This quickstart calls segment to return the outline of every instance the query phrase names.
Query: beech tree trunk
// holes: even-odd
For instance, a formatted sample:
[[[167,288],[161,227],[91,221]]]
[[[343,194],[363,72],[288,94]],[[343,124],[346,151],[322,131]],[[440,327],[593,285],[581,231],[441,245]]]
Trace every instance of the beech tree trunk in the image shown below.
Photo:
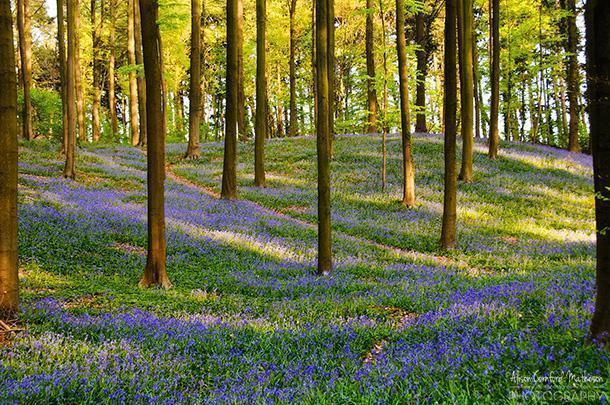
[[[417,66],[416,99],[416,106],[417,108],[415,132],[423,133],[427,133],[428,131],[426,120],[426,79],[428,67],[427,64],[427,59],[425,27],[425,15],[422,10],[415,15],[416,29],[416,41],[418,48],[416,51]]]
[[[19,39],[19,45],[21,65],[20,74],[21,72],[21,82],[23,90],[22,125],[22,137],[27,140],[32,140],[34,136],[32,121],[33,111],[31,99],[32,77],[32,49],[31,26],[31,19],[29,7],[29,0],[17,0],[17,16]]]
[[[92,55],[93,59],[92,64],[93,72],[93,82],[92,117],[92,138],[93,142],[99,142],[101,131],[101,123],[100,112],[102,88],[102,83],[101,60],[100,53],[101,43],[100,34],[104,19],[100,18],[99,26],[97,22],[97,0],[91,0],[90,4],[92,41]]]
[[[463,145],[462,150],[462,164],[459,179],[467,183],[473,182],[473,148],[474,136],[473,129],[474,125],[473,112],[474,89],[473,72],[473,4],[472,0],[460,0],[462,7],[458,7],[461,11],[458,17],[461,21],[462,31],[462,36],[460,44],[460,52],[462,65],[460,77],[462,81],[460,86],[461,94],[461,132]]]
[[[290,17],[290,41],[289,64],[289,69],[290,103],[289,107],[290,111],[289,132],[289,136],[296,136],[298,133],[298,120],[296,98],[296,64],[295,59],[296,41],[295,18],[297,0],[290,0],[290,7],[289,11]]]
[[[237,90],[237,118],[239,138],[243,141],[247,141],[248,137],[246,121],[245,98],[244,83],[243,43],[243,22],[244,18],[243,13],[243,0],[237,0],[237,15],[236,19],[237,41],[237,67],[238,71]]]
[[[65,5],[64,0],[57,0],[56,6],[57,8],[57,32],[59,68],[60,72],[60,82],[62,105],[62,128],[63,134],[62,153],[66,153],[67,148],[68,136],[67,102],[66,98],[67,90],[67,78],[65,30],[65,12],[64,14]]]
[[[146,104],[146,85],[143,70],[139,70],[137,77],[138,103],[139,117],[139,128],[140,132],[139,137],[139,146],[146,146],[147,142],[147,127]],[[142,34],[140,11],[139,0],[134,0],[134,15],[135,37],[135,49],[136,63],[139,68],[143,66]]]
[[[238,3],[242,0],[227,0],[227,46],[226,57],[227,61],[226,76],[226,99],[225,130],[224,153],[221,198],[226,199],[237,199],[236,180],[236,148],[238,125],[238,82],[240,77],[238,71],[238,48],[240,47],[238,30],[241,25]]]
[[[200,155],[200,144],[201,90],[201,0],[191,0],[191,43],[190,66],[189,112],[189,136],[188,145],[185,157],[190,158],[198,158]]]
[[[566,0],[567,10],[570,13],[567,18],[568,37],[567,44],[568,59],[567,74],[567,90],[569,102],[569,113],[570,117],[569,124],[569,135],[568,150],[574,152],[580,152],[579,135],[579,113],[580,107],[578,103],[578,97],[580,92],[578,58],[578,48],[577,50],[579,36],[576,24],[576,13],[575,0]]]
[[[266,107],[267,105],[266,72],[266,0],[256,0],[257,47],[256,94],[255,136],[255,185],[259,187],[265,187],[266,185],[264,162],[264,150],[267,133]]]
[[[67,5],[67,57],[66,80],[66,105],[68,130],[66,146],[66,158],[64,170],[64,177],[74,179],[76,174],[75,169],[76,124],[77,117],[75,93],[76,87],[76,47],[77,43],[76,38],[76,24],[77,2],[71,0]]]
[[[498,121],[499,115],[499,99],[500,55],[499,19],[500,19],[499,8],[500,0],[491,0],[492,5],[491,28],[492,43],[491,48],[492,59],[491,64],[491,101],[490,122],[489,145],[489,150],[488,154],[491,159],[495,159],[498,153],[499,141]]]
[[[147,132],[148,136],[147,153],[148,219],[148,241],[147,262],[143,276],[139,284],[144,287],[159,286],[166,289],[172,287],[166,271],[166,250],[165,227],[164,194],[165,166],[165,134],[163,130],[161,86],[162,77],[161,72],[161,53],[157,20],[158,12],[158,0],[140,0],[140,5],[142,32],[144,65],[146,81],[147,101],[146,105],[147,113]]]
[[[129,0],[128,5],[128,61],[130,65],[129,76],[129,113],[130,123],[131,143],[134,147],[139,144],[139,139],[140,135],[138,119],[138,91],[137,87],[136,58],[135,31],[135,0]]]
[[[115,26],[116,22],[115,20],[116,0],[109,0],[109,14],[110,18],[109,33],[109,43],[108,88],[108,95],[112,134],[113,140],[115,140],[118,133],[118,124],[116,103],[115,76]]]
[[[405,28],[404,24],[405,18],[405,7],[404,0],[396,0],[396,21],[397,51],[399,70],[400,104],[402,143],[403,165],[403,193],[402,204],[408,207],[413,207],[415,203],[414,178],[414,167],[411,149],[411,138],[410,127],[409,104],[408,73],[407,69]]]
[[[441,241],[441,248],[446,250],[455,248],[457,244],[456,235],[456,207],[457,187],[456,164],[456,141],[457,129],[456,120],[457,98],[456,67],[456,25],[457,17],[456,0],[446,0],[445,10],[445,26],[444,79],[445,92],[444,99],[444,157],[445,161],[444,176],[444,196]]]
[[[83,142],[87,142],[87,132],[85,124],[84,99],[84,92],[82,80],[82,73],[80,57],[80,0],[74,0],[75,4],[75,67],[76,105],[79,141]]]
[[[367,133],[377,133],[377,125],[378,103],[376,88],[376,79],[374,53],[374,34],[373,19],[374,13],[372,0],[366,0],[366,6],[365,39],[365,46],[367,73],[367,100],[368,120]]]
[[[19,308],[18,246],[17,199],[18,167],[18,142],[17,138],[19,132],[17,120],[17,87],[12,15],[10,4],[10,0],[0,0],[0,121],[2,125],[0,132],[0,195],[0,258],[0,320],[13,320],[17,315]]]
[[[317,274],[326,275],[332,271],[331,222],[330,199],[330,154],[332,130],[332,122],[331,83],[333,75],[329,71],[329,66],[335,65],[328,61],[334,57],[330,47],[332,33],[329,24],[334,14],[332,0],[316,0],[316,28],[317,84],[318,104],[317,133],[317,163],[318,185],[318,257]]]

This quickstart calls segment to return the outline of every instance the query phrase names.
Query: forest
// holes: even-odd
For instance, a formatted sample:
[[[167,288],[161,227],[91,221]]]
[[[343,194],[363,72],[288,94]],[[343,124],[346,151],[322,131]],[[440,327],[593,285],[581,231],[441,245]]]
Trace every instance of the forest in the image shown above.
[[[610,2],[597,0],[0,0],[0,403],[500,403],[606,403],[610,397],[610,57]]]

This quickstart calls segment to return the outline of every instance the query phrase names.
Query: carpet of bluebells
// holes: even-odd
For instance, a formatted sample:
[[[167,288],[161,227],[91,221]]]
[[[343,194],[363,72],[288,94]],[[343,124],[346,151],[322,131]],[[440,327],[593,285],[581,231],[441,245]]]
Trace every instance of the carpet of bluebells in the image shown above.
[[[141,150],[120,145],[79,148],[77,181],[63,180],[56,145],[39,141],[20,145],[19,229],[22,291],[22,332],[0,346],[0,403],[25,402],[233,403],[237,402],[370,403],[472,401],[492,403],[537,400],[604,402],[610,390],[610,361],[605,351],[585,341],[594,298],[594,246],[592,174],[590,157],[538,146],[505,143],[498,161],[487,160],[483,143],[475,146],[475,182],[458,187],[458,249],[449,253],[438,250],[442,204],[442,137],[427,135],[414,137],[418,206],[410,211],[400,206],[400,138],[391,135],[388,142],[388,191],[380,191],[381,143],[377,136],[337,136],[332,170],[335,272],[327,277],[315,277],[316,244],[315,139],[306,137],[267,142],[267,189],[253,188],[253,143],[239,144],[238,178],[240,201],[217,200],[222,166],[222,144],[203,143],[201,160],[182,160],[185,145],[168,145],[169,174],[166,183],[168,271],[175,288],[166,291],[136,287],[145,263],[146,231],[146,160]]]

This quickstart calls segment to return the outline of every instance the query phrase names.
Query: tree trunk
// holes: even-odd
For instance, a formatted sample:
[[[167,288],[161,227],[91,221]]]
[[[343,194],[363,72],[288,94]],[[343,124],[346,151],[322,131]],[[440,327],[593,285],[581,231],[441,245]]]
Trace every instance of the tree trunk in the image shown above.
[[[12,13],[9,0],[0,0],[0,118],[3,128],[0,132],[0,177],[0,231],[0,320],[12,320],[17,316],[19,308],[18,246],[17,196],[18,178],[18,154],[17,91],[15,56],[13,37]]]
[[[569,127],[569,136],[568,151],[580,152],[579,135],[579,113],[578,96],[580,92],[578,59],[578,49],[577,49],[579,37],[576,24],[576,13],[575,0],[568,0],[566,1],[569,14],[567,18],[568,34],[567,48],[568,56],[567,79],[567,88],[569,103],[569,112],[570,116]]]
[[[189,136],[188,145],[185,158],[199,158],[200,154],[200,144],[201,90],[201,0],[191,0],[191,43],[190,66],[189,113]]]
[[[101,123],[100,112],[102,88],[102,83],[101,60],[100,53],[101,43],[100,34],[103,22],[103,18],[100,18],[99,26],[97,22],[97,0],[91,0],[90,5],[92,41],[92,56],[93,60],[92,64],[93,72],[93,82],[92,119],[92,138],[93,142],[99,142],[101,131]]]
[[[70,1],[67,5],[67,35],[68,39],[66,79],[66,96],[68,132],[66,146],[66,158],[63,176],[71,179],[75,179],[75,157],[76,135],[76,124],[77,118],[75,94],[76,86],[75,80],[76,72],[76,47],[77,43],[76,38],[76,27],[77,1]]]
[[[236,148],[239,104],[238,103],[238,82],[240,78],[238,71],[238,49],[240,46],[238,33],[241,23],[238,3],[242,0],[227,0],[227,25],[226,76],[226,101],[225,130],[223,172],[222,179],[221,198],[226,199],[233,199],[237,198],[236,181]]]
[[[129,0],[128,5],[128,60],[130,65],[129,76],[129,111],[131,138],[131,143],[134,147],[139,144],[139,138],[140,134],[138,120],[138,97],[136,65],[135,24],[135,0]]]
[[[264,150],[267,133],[266,107],[267,103],[266,74],[266,0],[256,0],[257,47],[256,94],[255,136],[255,185],[259,187],[266,187],[264,163]]]
[[[318,113],[317,110],[318,106],[317,85],[317,78],[316,67],[317,63],[316,50],[316,35],[317,28],[316,19],[316,0],[312,0],[311,18],[312,20],[312,41],[311,45],[312,49],[311,60],[312,69],[313,99],[314,111],[312,125],[313,128],[317,128],[316,126]]]
[[[329,72],[330,60],[334,57],[333,53],[329,50],[331,41],[329,37],[332,35],[329,23],[332,19],[334,5],[331,0],[316,0],[316,34],[317,78],[318,108],[317,131],[317,163],[318,185],[318,257],[317,274],[327,276],[332,270],[330,186],[330,157],[331,135],[332,109],[330,85],[333,75]]]
[[[19,43],[21,66],[21,83],[23,87],[22,129],[22,137],[27,140],[32,140],[34,136],[32,121],[33,111],[31,99],[32,77],[32,49],[31,26],[31,18],[29,8],[29,0],[17,0],[17,17],[19,37]]]
[[[56,6],[57,8],[57,32],[59,68],[60,72],[60,81],[62,105],[62,128],[63,134],[62,153],[66,153],[67,148],[68,134],[67,105],[66,99],[67,89],[66,82],[67,84],[66,49],[65,35],[64,0],[57,0]]]
[[[376,91],[376,79],[374,53],[374,36],[373,17],[374,13],[372,0],[366,0],[366,12],[365,33],[366,31],[365,40],[366,61],[367,71],[367,100],[368,120],[367,133],[377,133],[377,125],[378,103]]]
[[[385,21],[384,0],[379,0],[382,34],[383,60],[383,108],[382,137],[382,157],[381,180],[382,191],[386,192],[387,184],[387,135],[389,128],[387,116],[388,102],[388,82],[387,51],[387,37]],[[346,100],[346,110],[348,105]]]
[[[460,14],[458,17],[462,22],[462,40],[460,44],[460,55],[462,55],[463,68],[461,70],[461,79],[463,80],[460,85],[461,95],[461,132],[463,145],[462,150],[462,164],[459,179],[467,183],[473,182],[473,144],[474,140],[473,127],[474,123],[473,116],[474,80],[473,82],[473,4],[472,0],[463,0]]]
[[[115,79],[115,24],[116,0],[110,0],[109,5],[110,22],[109,31],[109,49],[108,82],[108,97],[111,121],[112,137],[114,142],[118,133],[118,124],[116,102]]]
[[[296,41],[295,18],[297,0],[291,0],[289,13],[290,15],[290,46],[289,59],[290,103],[290,113],[289,136],[296,136],[298,133],[297,108],[296,99],[296,64],[295,59]]]
[[[475,118],[475,122],[474,126],[475,130],[475,136],[478,140],[482,138],[481,129],[481,108],[480,85],[480,77],[478,55],[478,49],[477,32],[476,27],[473,27],[473,39],[472,43],[473,59],[473,84],[474,98]]]
[[[425,15],[422,10],[415,15],[416,29],[416,42],[419,48],[416,50],[417,66],[416,99],[416,123],[415,132],[422,133],[427,133],[428,131],[426,120],[426,79],[428,67],[427,66],[427,54],[426,47],[427,47],[425,31]]]
[[[244,18],[243,13],[243,0],[237,0],[237,15],[236,19],[237,41],[237,69],[238,74],[237,85],[237,115],[238,131],[239,137],[242,141],[246,141],[248,137],[246,121],[245,98],[244,83],[243,43],[243,22]]]
[[[76,97],[77,121],[79,138],[81,142],[87,142],[87,132],[85,124],[84,99],[84,92],[82,80],[82,73],[80,57],[80,0],[73,0],[76,2],[75,27],[75,75]]]
[[[500,48],[499,25],[500,14],[499,11],[499,0],[492,0],[492,8],[491,25],[492,37],[491,52],[492,56],[491,67],[491,100],[490,123],[489,146],[489,157],[494,160],[497,157],[499,144],[498,120],[499,116],[499,88],[500,66]]]
[[[456,68],[456,10],[456,0],[446,0],[444,71],[444,83],[445,87],[444,104],[444,125],[445,129],[444,142],[444,157],[445,161],[444,176],[444,196],[441,241],[441,248],[446,250],[453,249],[457,246],[456,235],[456,201],[457,189],[456,166],[456,141],[457,129],[456,120],[457,98]]]
[[[171,284],[166,271],[166,250],[164,198],[165,162],[165,134],[163,130],[162,116],[161,77],[161,58],[157,20],[158,10],[158,0],[140,0],[144,65],[146,81],[147,99],[146,107],[147,111],[147,132],[148,136],[147,155],[148,217],[148,247],[146,268],[139,285],[144,287],[157,286],[170,289]]]
[[[596,295],[595,310],[590,328],[590,337],[607,347],[610,340],[610,231],[610,164],[610,133],[607,129],[607,119],[610,114],[610,64],[608,64],[608,55],[610,55],[610,3],[605,0],[587,0],[585,18],[586,24],[587,84],[588,94],[590,129],[592,148],[594,176],[597,238]]]
[[[402,204],[408,207],[413,207],[415,203],[414,178],[414,167],[411,149],[411,138],[410,127],[409,104],[408,73],[407,69],[405,28],[404,24],[405,18],[405,9],[404,0],[396,0],[396,23],[397,45],[397,53],[399,69],[400,106],[402,141],[403,167],[403,193]]]
[[[147,127],[146,104],[146,85],[143,70],[139,70],[137,77],[138,103],[139,117],[139,128],[140,132],[139,137],[139,146],[146,146],[147,142]],[[136,62],[139,68],[143,67],[142,34],[140,11],[139,0],[134,0],[134,15],[135,37],[135,50]]]
[[[327,139],[328,143],[328,147],[329,159],[332,158],[333,152],[333,144],[335,133],[334,129],[335,113],[336,82],[335,63],[335,23],[334,0],[328,0],[327,15],[327,39],[328,43],[327,54],[327,64],[329,96],[328,101],[329,105],[328,109],[329,131],[330,134]],[[329,223],[330,221],[330,213],[329,215]]]

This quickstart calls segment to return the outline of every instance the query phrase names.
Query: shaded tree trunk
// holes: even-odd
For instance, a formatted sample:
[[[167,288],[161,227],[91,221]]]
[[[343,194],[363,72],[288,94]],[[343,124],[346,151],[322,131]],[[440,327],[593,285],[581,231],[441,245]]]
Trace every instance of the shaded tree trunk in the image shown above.
[[[419,48],[416,50],[417,66],[416,99],[416,111],[417,109],[415,132],[426,133],[428,132],[426,120],[426,79],[428,67],[427,64],[426,38],[425,31],[425,13],[421,11],[415,15],[416,27],[416,42]]]
[[[474,83],[473,82],[473,4],[472,0],[465,0],[460,2],[462,6],[458,17],[461,21],[462,31],[462,36],[460,44],[461,65],[461,82],[460,86],[461,94],[461,132],[463,145],[462,150],[462,161],[461,170],[458,178],[466,183],[473,182],[473,141],[474,137],[473,130],[474,123],[473,116]]]
[[[93,142],[99,142],[101,131],[101,121],[100,114],[102,87],[102,78],[100,50],[101,46],[101,41],[100,34],[104,19],[100,18],[99,26],[97,22],[97,0],[91,0],[90,4],[92,43],[92,56],[93,60],[92,64],[93,72],[93,82],[92,117],[92,138]]]
[[[576,22],[576,13],[575,0],[566,0],[567,10],[570,13],[567,18],[568,37],[567,44],[568,59],[567,74],[567,90],[569,102],[569,113],[570,117],[569,124],[568,151],[580,152],[579,135],[579,111],[578,96],[580,92],[579,83],[578,51],[577,47],[579,38]]]
[[[334,0],[328,0],[327,15],[327,39],[328,43],[327,54],[327,65],[329,93],[329,97],[328,101],[329,105],[329,112],[328,116],[330,136],[327,138],[328,144],[329,158],[331,158],[333,154],[333,144],[335,132],[334,130],[335,112],[336,83],[335,60],[335,23]],[[329,216],[329,223],[330,221],[330,214]]]
[[[143,70],[140,70],[137,76],[138,103],[139,117],[139,128],[140,132],[139,137],[139,146],[146,146],[147,142],[147,127],[146,104],[146,84]],[[135,37],[135,50],[136,62],[139,68],[140,69],[144,68],[143,67],[142,35],[141,22],[139,0],[134,0],[134,15]]]
[[[491,32],[492,39],[491,50],[492,57],[491,66],[491,100],[490,123],[489,146],[489,157],[494,160],[497,157],[499,144],[498,120],[499,116],[499,98],[500,54],[499,21],[500,17],[499,10],[499,0],[492,0]]]
[[[190,158],[198,158],[200,155],[200,144],[201,90],[201,0],[191,0],[191,38],[190,71],[189,108],[189,136],[188,145],[185,157]]]
[[[481,129],[481,111],[480,76],[478,55],[478,51],[477,30],[473,27],[472,43],[473,67],[473,90],[474,94],[475,122],[474,126],[475,130],[475,136],[478,140],[482,138]]]
[[[381,179],[382,191],[386,192],[387,182],[387,135],[389,128],[387,116],[388,102],[388,82],[387,51],[387,37],[385,21],[384,0],[380,0],[379,2],[382,31],[383,62],[383,112],[382,135],[382,158]],[[346,102],[346,108],[347,106],[347,100]]]
[[[148,246],[146,267],[140,283],[142,287],[157,286],[170,289],[171,284],[166,271],[166,250],[165,227],[164,194],[165,166],[165,135],[163,131],[161,85],[162,78],[161,71],[161,49],[159,45],[159,36],[157,20],[158,10],[158,0],[140,0],[140,5],[142,32],[144,65],[146,81],[147,101],[146,105],[147,113],[147,132],[148,136],[147,153],[148,220]]]
[[[290,7],[289,11],[290,17],[290,46],[289,59],[290,103],[290,107],[289,136],[296,136],[298,133],[297,108],[296,99],[296,64],[295,60],[296,42],[295,16],[297,0],[290,0]]]
[[[610,114],[610,65],[607,60],[610,53],[610,3],[605,0],[587,0],[585,18],[586,24],[587,86],[588,94],[590,129],[593,159],[596,217],[597,252],[596,273],[596,292],[595,309],[590,328],[590,337],[607,347],[610,340],[610,231],[610,163],[610,133],[607,129],[607,119]]]
[[[65,4],[63,0],[57,0],[56,6],[57,10],[57,31],[58,53],[60,76],[60,81],[62,105],[62,126],[63,134],[62,153],[66,153],[68,138],[67,101],[66,103],[67,85],[66,49],[65,34],[65,19],[64,15]]]
[[[34,134],[32,122],[33,111],[31,98],[32,78],[32,49],[31,26],[31,19],[29,7],[29,0],[17,0],[17,16],[19,39],[19,44],[21,67],[20,71],[21,75],[21,82],[23,90],[22,125],[22,136],[24,139],[31,140],[34,138]]]
[[[19,308],[18,246],[17,196],[18,178],[18,154],[17,91],[16,71],[12,16],[9,0],[0,0],[0,121],[3,127],[0,133],[0,185],[0,238],[0,320],[12,320],[17,316]]]
[[[410,127],[409,104],[408,73],[407,69],[405,28],[404,24],[405,18],[405,7],[404,0],[396,0],[396,23],[397,45],[397,51],[399,70],[400,104],[402,143],[403,165],[403,193],[402,204],[408,207],[413,207],[415,203],[414,178],[414,167],[411,149],[411,138]]]
[[[367,133],[377,133],[377,125],[378,103],[376,91],[376,79],[374,53],[374,36],[373,17],[374,13],[372,0],[366,0],[366,9],[365,36],[366,66],[367,66],[367,100],[368,120]]]
[[[80,51],[80,31],[81,27],[80,20],[80,0],[73,0],[76,2],[75,27],[75,75],[76,97],[77,121],[79,138],[81,142],[87,142],[87,130],[85,124],[84,99],[84,92],[82,80],[82,73]]]
[[[237,118],[239,138],[243,141],[247,141],[248,137],[246,119],[244,80],[243,46],[243,22],[244,18],[243,11],[243,0],[237,0],[237,16],[236,18],[237,22],[236,26],[237,34],[237,64],[238,73],[237,88]]]
[[[264,150],[267,133],[266,106],[267,106],[266,61],[266,0],[256,0],[257,49],[256,94],[255,134],[255,185],[259,187],[265,187],[266,185],[264,162]]]
[[[139,144],[139,139],[140,135],[138,119],[138,97],[137,80],[136,65],[135,24],[135,0],[129,0],[128,5],[128,60],[130,65],[129,76],[129,113],[130,123],[131,143],[134,147]]]
[[[67,118],[68,131],[65,151],[66,157],[64,172],[64,177],[74,179],[76,174],[75,169],[76,124],[77,116],[75,95],[76,85],[76,47],[77,43],[76,38],[76,25],[77,1],[70,1],[67,5],[67,44],[66,90]]]
[[[116,0],[110,0],[109,5],[110,24],[109,25],[109,46],[108,79],[108,98],[111,122],[112,136],[113,140],[115,140],[118,133],[118,124],[116,103],[115,76],[115,20]]]
[[[241,23],[238,3],[242,0],[227,0],[226,6],[227,20],[227,40],[226,61],[227,65],[226,72],[226,103],[225,126],[224,155],[221,194],[221,198],[226,199],[233,199],[237,198],[236,172],[236,148],[238,124],[238,112],[239,108],[238,99],[238,82],[240,78],[238,71],[239,37],[239,33]]]
[[[444,84],[445,88],[444,103],[444,158],[445,162],[444,175],[444,194],[441,243],[441,249],[452,249],[457,246],[456,233],[456,220],[457,216],[456,209],[457,188],[456,165],[456,141],[457,129],[456,120],[457,98],[456,67],[456,25],[457,17],[456,0],[446,0],[444,71]]]

